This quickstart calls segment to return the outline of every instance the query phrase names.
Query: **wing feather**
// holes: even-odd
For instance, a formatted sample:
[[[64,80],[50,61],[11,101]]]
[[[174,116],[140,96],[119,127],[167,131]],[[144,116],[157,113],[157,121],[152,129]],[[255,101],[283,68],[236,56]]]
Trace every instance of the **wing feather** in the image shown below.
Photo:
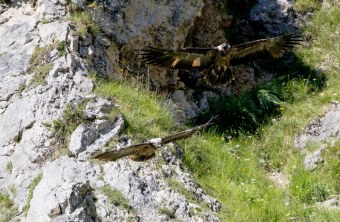
[[[284,52],[300,44],[302,40],[301,36],[298,36],[293,34],[290,34],[277,37],[265,39],[261,39],[254,41],[238,45],[232,46],[231,50],[230,59],[231,57],[230,64],[232,65],[236,65],[247,61],[259,59],[263,56],[267,56],[269,55],[273,57],[277,58],[282,56]]]
[[[203,69],[209,68],[212,65],[213,61],[212,61],[215,49],[211,48],[186,48],[175,50],[167,50],[159,49],[151,47],[146,47],[148,48],[143,49],[140,55],[142,56],[141,60],[146,63],[154,65],[168,68],[183,69],[188,69],[192,68]]]
[[[197,132],[203,128],[213,123],[211,122],[217,117],[213,117],[206,123],[193,128],[180,132],[167,136],[163,138],[162,139],[162,144],[165,144],[179,140],[185,139],[190,137]]]
[[[127,156],[134,155],[138,154],[143,146],[151,144],[149,143],[140,143],[142,144],[137,144],[124,148],[118,150],[110,151],[105,152],[94,157],[94,159],[97,159],[107,161],[114,161],[123,157]]]

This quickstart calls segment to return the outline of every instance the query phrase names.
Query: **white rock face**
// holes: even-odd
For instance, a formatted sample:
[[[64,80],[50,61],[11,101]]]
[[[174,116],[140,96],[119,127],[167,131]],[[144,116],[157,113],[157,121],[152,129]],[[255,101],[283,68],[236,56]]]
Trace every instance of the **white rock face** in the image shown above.
[[[77,162],[74,158],[62,157],[44,167],[42,180],[40,182],[35,188],[31,202],[31,207],[28,213],[26,221],[31,221],[42,222],[56,220],[61,216],[64,221],[70,221],[73,219],[77,218],[77,221],[92,221],[91,218],[96,217],[93,190],[90,184],[91,181],[94,187],[97,183],[96,178],[100,171],[98,164],[95,168],[90,162]]]
[[[290,0],[279,0],[275,1],[269,0],[259,0],[257,4],[251,9],[250,15],[250,19],[252,22],[256,22],[264,26],[267,30],[269,32],[276,35],[280,35],[286,32],[290,33],[294,33],[297,29],[296,25],[294,23],[294,19],[293,8]]]
[[[305,132],[295,138],[295,146],[300,149],[304,149],[308,143],[332,142],[336,141],[340,139],[340,103],[334,100],[330,106],[330,110],[322,116],[315,119],[306,127]]]

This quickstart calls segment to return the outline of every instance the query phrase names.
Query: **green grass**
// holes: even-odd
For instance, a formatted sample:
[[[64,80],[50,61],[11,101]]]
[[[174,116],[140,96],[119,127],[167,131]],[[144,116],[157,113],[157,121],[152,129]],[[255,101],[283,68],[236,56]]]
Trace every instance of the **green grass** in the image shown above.
[[[40,65],[49,64],[51,59],[50,56],[51,51],[56,47],[55,43],[53,44],[51,44],[45,47],[36,47],[29,61],[29,71],[31,72],[35,71],[36,67],[37,67]]]
[[[95,92],[98,96],[107,97],[112,99],[120,106],[112,111],[112,115],[119,113],[123,113],[127,123],[126,126],[126,130],[128,134],[132,134],[143,139],[154,137],[164,136],[168,130],[173,127],[173,121],[167,109],[158,103],[160,98],[155,92],[151,92],[135,84],[130,84],[126,82],[98,81],[98,87]]]
[[[26,88],[26,84],[25,83],[21,83],[19,86],[18,90],[18,94],[21,98],[23,92]]]
[[[38,65],[35,69],[34,75],[30,81],[29,84],[30,87],[34,87],[40,85],[45,85],[47,84],[46,79],[46,77],[49,73],[52,70],[53,66],[52,64],[44,64],[42,65]]]
[[[307,1],[299,0],[293,4],[300,12],[315,9],[311,24],[304,28],[303,34],[313,38],[294,50],[291,62],[274,61],[259,63],[260,68],[265,68],[277,74],[277,78],[269,83],[259,85],[254,89],[239,96],[226,97],[212,103],[214,109],[220,116],[219,124],[208,131],[179,142],[185,151],[184,163],[198,183],[206,192],[219,200],[223,205],[218,214],[222,221],[340,221],[340,212],[326,210],[316,207],[315,202],[327,200],[340,192],[340,165],[339,161],[340,143],[328,144],[328,148],[322,155],[325,161],[313,171],[305,170],[303,164],[304,155],[294,147],[294,137],[301,132],[310,121],[317,116],[326,112],[332,100],[340,100],[339,86],[340,82],[340,34],[340,10],[333,1],[331,8],[322,8],[315,0],[309,5]],[[112,111],[112,116],[122,112],[127,121],[126,132],[140,139],[165,135],[174,129],[174,124],[168,111],[160,103],[161,97],[133,83],[97,80],[96,95],[113,99],[119,106]],[[286,175],[291,183],[285,188],[278,187],[268,179],[268,174],[277,171]],[[169,179],[168,183],[182,193],[182,188]],[[320,144],[310,144],[307,150],[312,152]],[[200,118],[208,118],[209,114]]]
[[[66,44],[64,40],[60,42],[57,41],[45,47],[36,47],[29,61],[28,72],[33,73],[35,73],[34,74],[29,84],[30,87],[34,87],[38,85],[46,85],[46,77],[53,67],[53,64],[51,64],[51,59],[50,54],[52,50],[57,49],[59,53],[59,56],[64,56],[67,54],[66,49]],[[24,84],[19,90],[19,95],[25,88]]]
[[[11,2],[11,0],[0,0],[0,4],[5,4],[9,5]]]
[[[58,119],[54,120],[50,126],[48,126],[52,132],[52,133],[60,148],[64,148],[66,149],[69,143],[70,137],[74,130],[81,124],[85,124],[90,123],[90,120],[85,117],[84,115],[84,111],[86,104],[87,101],[84,101],[80,104],[67,106],[62,116]]]
[[[291,68],[297,72],[287,77],[282,76],[278,81],[282,85],[279,91],[279,97],[282,102],[279,107],[279,113],[266,115],[270,121],[261,121],[254,133],[242,129],[237,132],[237,136],[232,136],[234,132],[226,131],[222,135],[214,131],[205,134],[200,138],[196,137],[182,142],[186,152],[185,163],[195,176],[197,180],[205,189],[222,203],[223,207],[219,214],[222,221],[338,221],[340,217],[340,212],[323,210],[315,207],[315,202],[325,200],[339,193],[340,185],[340,169],[338,156],[340,145],[330,146],[324,156],[326,162],[311,172],[304,169],[302,153],[294,148],[294,136],[302,131],[307,124],[316,116],[325,112],[332,100],[340,100],[339,88],[340,80],[339,71],[340,51],[340,35],[334,34],[340,32],[340,9],[334,5],[330,8],[313,7],[317,10],[314,15],[312,25],[305,27],[304,33],[312,36],[312,41],[294,51],[298,59]],[[266,174],[272,171],[278,171],[290,176],[290,185],[287,189],[277,188],[267,179]],[[327,63],[327,69],[322,73],[312,71]],[[307,2],[297,1],[296,6],[304,10],[311,5],[302,6]],[[229,134],[233,137],[229,141],[224,138]],[[234,119],[226,119],[225,124],[229,121],[235,122]]]
[[[29,190],[28,196],[26,204],[24,208],[24,212],[26,216],[30,208],[30,203],[33,197],[33,192],[36,186],[38,185],[42,178],[43,174],[42,173],[38,175],[32,180],[32,181],[30,185]]]
[[[162,214],[166,215],[169,219],[175,219],[176,217],[175,213],[176,211],[177,210],[168,208],[164,207],[161,207],[160,209],[159,207],[159,212]]]
[[[14,218],[15,214],[16,216],[17,211],[15,208],[13,203],[8,194],[0,193],[0,222],[5,222],[9,221]]]
[[[129,204],[127,199],[124,197],[120,191],[113,188],[109,186],[103,186],[101,189],[101,190],[103,193],[108,198],[109,202],[115,206],[119,206],[125,209],[129,210],[132,208],[130,204]]]
[[[58,53],[59,51],[59,56],[62,57],[67,55],[66,42],[64,41],[62,41],[58,43],[57,47]]]
[[[6,168],[7,172],[11,174],[13,169],[13,164],[10,160],[8,163],[7,161]]]
[[[87,12],[83,11],[84,12],[76,12],[72,14],[69,18],[69,21],[74,25],[75,29],[75,35],[79,35],[79,36],[84,38],[87,33],[91,33],[93,37],[95,37],[99,34],[100,30],[100,29],[96,22],[92,19],[91,15]]]
[[[47,24],[51,22],[50,19],[43,17],[45,18],[43,18],[39,21],[43,24]]]
[[[320,1],[316,0],[298,0],[294,3],[293,7],[295,11],[300,12],[313,11],[320,8],[321,4]]]

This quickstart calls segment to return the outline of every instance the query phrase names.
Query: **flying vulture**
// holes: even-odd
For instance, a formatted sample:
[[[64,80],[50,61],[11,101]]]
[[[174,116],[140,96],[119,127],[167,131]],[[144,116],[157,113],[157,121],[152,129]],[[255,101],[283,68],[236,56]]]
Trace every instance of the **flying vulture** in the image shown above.
[[[175,50],[167,50],[150,47],[143,49],[141,54],[143,62],[161,67],[179,69],[197,69],[206,70],[204,73],[204,78],[207,83],[214,86],[224,84],[228,84],[235,79],[235,78],[229,67],[247,62],[265,58],[265,57],[270,56],[277,58],[282,56],[284,52],[297,45],[299,45],[302,40],[301,36],[293,34],[287,34],[278,37],[263,39],[232,46],[227,43],[224,43],[218,46],[209,48],[198,48],[192,47],[182,48]]]
[[[149,139],[147,142],[133,145],[123,148],[119,150],[105,152],[94,157],[96,159],[107,161],[114,161],[125,156],[130,156],[130,159],[134,161],[145,161],[155,156],[155,152],[164,145],[171,142],[188,138],[200,130],[208,125],[212,124],[211,122],[214,118],[214,117],[206,123],[190,129],[163,137],[164,138],[157,138]]]

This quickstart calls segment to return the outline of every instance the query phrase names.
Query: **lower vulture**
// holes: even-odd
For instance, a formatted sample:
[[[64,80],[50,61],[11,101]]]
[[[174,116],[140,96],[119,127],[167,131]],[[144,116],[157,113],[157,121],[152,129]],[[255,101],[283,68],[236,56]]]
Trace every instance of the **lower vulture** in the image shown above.
[[[204,74],[204,78],[208,84],[214,86],[224,84],[228,84],[236,78],[230,70],[230,66],[237,65],[248,62],[268,58],[268,56],[278,58],[282,56],[284,52],[300,44],[302,40],[301,36],[299,36],[292,34],[287,34],[277,37],[257,40],[237,45],[229,45],[228,43],[224,43],[218,46],[209,48],[204,48],[190,47],[173,50],[168,50],[151,47],[147,47],[142,50],[141,57],[143,62],[157,66],[176,69],[198,69],[205,70]]]
[[[166,136],[162,138],[156,138],[150,139],[146,142],[132,145],[118,150],[108,151],[98,155],[93,158],[106,161],[114,161],[125,156],[129,156],[131,160],[136,161],[145,161],[155,156],[156,151],[164,145],[171,142],[188,138],[203,128],[211,124],[215,117],[214,117],[206,123],[190,129],[180,132]]]

